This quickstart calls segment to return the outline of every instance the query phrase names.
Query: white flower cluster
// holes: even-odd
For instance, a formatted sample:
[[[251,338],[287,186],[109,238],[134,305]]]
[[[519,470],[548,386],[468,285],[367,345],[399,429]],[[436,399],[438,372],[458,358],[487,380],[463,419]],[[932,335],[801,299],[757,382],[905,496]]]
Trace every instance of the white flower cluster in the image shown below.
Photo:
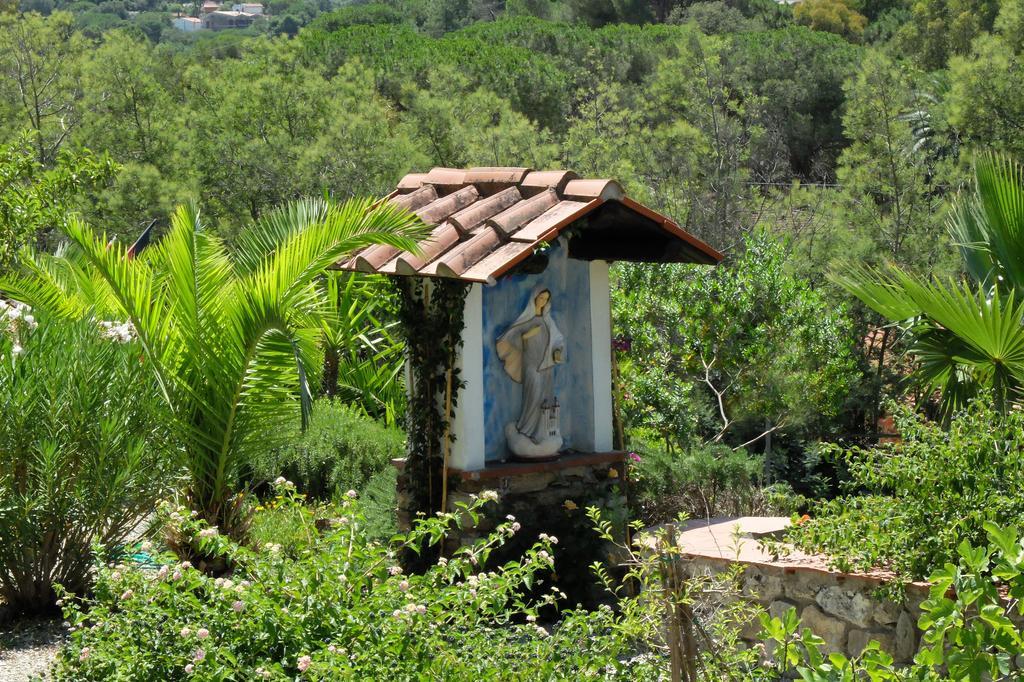
[[[0,298],[0,333],[9,333],[14,335],[14,343],[12,347],[12,352],[14,356],[22,354],[24,350],[19,340],[18,332],[24,329],[34,329],[39,325],[31,313],[32,308],[25,304],[14,301],[8,302]]]
[[[136,338],[136,332],[134,327],[130,321],[122,322],[104,321],[100,321],[99,324],[102,330],[101,334],[104,338],[113,340],[122,343],[127,343]]]

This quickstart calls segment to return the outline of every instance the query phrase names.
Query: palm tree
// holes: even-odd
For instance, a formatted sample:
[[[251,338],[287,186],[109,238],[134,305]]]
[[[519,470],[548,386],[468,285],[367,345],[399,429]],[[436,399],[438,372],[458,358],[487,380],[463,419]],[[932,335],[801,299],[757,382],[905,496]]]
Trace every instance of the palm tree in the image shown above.
[[[418,219],[386,202],[351,201],[338,206],[318,199],[291,203],[264,216],[248,229],[231,251],[219,238],[204,229],[196,208],[178,208],[163,239],[137,259],[127,259],[124,247],[110,243],[84,223],[72,218],[65,229],[77,257],[31,257],[25,274],[0,281],[0,288],[40,310],[62,315],[94,316],[98,305],[112,307],[121,318],[130,321],[145,351],[145,358],[171,411],[189,476],[188,497],[193,508],[207,521],[238,538],[246,532],[245,491],[238,489],[238,477],[253,454],[279,443],[282,420],[300,417],[305,425],[312,406],[311,379],[319,377],[323,357],[318,345],[327,308],[316,282],[326,268],[355,250],[378,242],[409,250],[424,233]]]
[[[393,333],[395,314],[387,310],[388,297],[382,294],[382,282],[374,277],[341,272],[331,272],[322,280],[321,286],[328,312],[323,321],[321,343],[325,356],[325,363],[322,390],[325,396],[354,404],[369,416],[382,419],[389,424],[397,423],[403,410],[405,397],[402,376],[404,365],[404,345]]]
[[[949,232],[962,253],[967,278],[943,281],[916,276],[894,267],[883,270],[854,265],[848,273],[833,275],[833,279],[876,311],[904,328],[911,336],[910,352],[919,360],[914,377],[925,389],[941,391],[943,413],[947,417],[982,390],[991,391],[998,409],[1005,410],[1018,401],[1024,381],[1024,235],[1024,167],[1002,156],[988,154],[975,163],[975,193],[956,200],[948,222]]]

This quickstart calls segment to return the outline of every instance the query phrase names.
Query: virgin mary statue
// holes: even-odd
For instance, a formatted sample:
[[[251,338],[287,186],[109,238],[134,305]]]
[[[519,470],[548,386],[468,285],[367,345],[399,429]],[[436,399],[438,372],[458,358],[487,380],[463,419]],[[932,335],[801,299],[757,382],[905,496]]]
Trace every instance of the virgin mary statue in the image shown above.
[[[517,457],[528,459],[546,458],[556,456],[562,446],[559,419],[559,406],[554,390],[553,367],[563,361],[565,346],[564,338],[551,316],[551,290],[539,287],[534,289],[525,309],[508,329],[497,340],[496,347],[498,355],[508,376],[522,385],[522,404],[519,419],[506,425],[505,432],[510,449]]]

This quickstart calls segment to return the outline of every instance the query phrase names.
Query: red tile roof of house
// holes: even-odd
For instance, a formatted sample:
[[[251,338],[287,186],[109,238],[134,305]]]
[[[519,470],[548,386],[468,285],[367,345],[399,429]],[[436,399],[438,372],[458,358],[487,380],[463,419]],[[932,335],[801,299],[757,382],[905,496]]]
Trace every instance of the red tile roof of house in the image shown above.
[[[674,221],[626,197],[621,186],[612,179],[580,179],[571,171],[533,171],[527,168],[489,167],[464,170],[436,167],[428,173],[407,174],[387,200],[411,211],[434,228],[429,237],[419,243],[420,253],[403,252],[387,245],[371,246],[337,267],[344,270],[395,275],[455,278],[475,282],[492,282],[531,256],[543,242],[551,242],[571,227],[570,256],[587,260],[716,263],[723,258],[719,252],[679,227]]]

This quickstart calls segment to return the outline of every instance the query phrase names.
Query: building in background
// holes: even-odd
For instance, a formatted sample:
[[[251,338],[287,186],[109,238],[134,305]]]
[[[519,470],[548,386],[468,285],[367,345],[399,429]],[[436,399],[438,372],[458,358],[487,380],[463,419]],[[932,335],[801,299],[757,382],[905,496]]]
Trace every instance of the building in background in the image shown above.
[[[202,26],[207,29],[214,30],[218,30],[246,28],[252,24],[255,18],[254,15],[236,11],[226,11],[218,10],[206,14],[202,19]]]
[[[234,11],[255,16],[262,16],[264,13],[264,6],[259,3],[240,3],[232,5],[232,11]]]
[[[172,25],[177,29],[184,32],[192,32],[200,30],[202,27],[202,22],[200,19],[193,17],[174,17],[172,20]]]

